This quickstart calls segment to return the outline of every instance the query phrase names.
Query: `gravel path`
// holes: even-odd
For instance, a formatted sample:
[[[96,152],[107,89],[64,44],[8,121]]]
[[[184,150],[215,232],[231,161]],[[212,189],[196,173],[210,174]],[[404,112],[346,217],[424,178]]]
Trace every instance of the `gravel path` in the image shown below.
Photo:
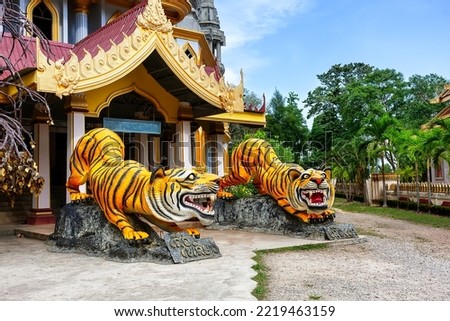
[[[350,245],[340,245],[321,250],[291,252],[267,255],[264,260],[269,268],[269,279],[267,300],[315,300],[338,301],[385,301],[389,300],[446,301],[450,300],[450,230],[428,227],[402,221],[365,214],[346,213],[338,212],[336,222],[341,223],[352,223],[357,229],[359,234],[366,236],[367,242]]]

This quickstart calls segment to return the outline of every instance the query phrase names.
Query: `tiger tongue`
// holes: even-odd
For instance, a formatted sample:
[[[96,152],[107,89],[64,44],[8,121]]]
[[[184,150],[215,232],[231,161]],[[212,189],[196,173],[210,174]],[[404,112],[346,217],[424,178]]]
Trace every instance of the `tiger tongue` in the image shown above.
[[[323,203],[323,197],[324,197],[323,193],[317,192],[313,193],[312,194],[310,197],[310,201],[313,203]]]

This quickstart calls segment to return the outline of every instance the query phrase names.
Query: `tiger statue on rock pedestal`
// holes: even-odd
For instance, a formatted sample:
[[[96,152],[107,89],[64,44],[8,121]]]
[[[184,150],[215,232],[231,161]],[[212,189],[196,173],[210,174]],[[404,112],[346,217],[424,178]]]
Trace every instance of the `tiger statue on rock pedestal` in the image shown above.
[[[179,168],[166,170],[159,168],[152,173],[141,164],[131,160],[124,161],[124,144],[120,137],[111,130],[104,128],[98,128],[88,132],[80,138],[72,154],[70,161],[70,169],[71,173],[66,184],[72,202],[78,202],[92,197],[103,211],[108,221],[118,227],[125,239],[132,240],[140,240],[150,237],[146,232],[134,230],[127,218],[127,213],[137,213],[165,231],[178,232],[184,230],[175,224],[196,217],[204,225],[212,224],[214,217],[214,211],[213,206],[219,186],[219,176],[207,173],[199,173],[193,170]],[[91,194],[80,193],[79,186],[88,182]],[[199,237],[199,232],[195,229],[185,229],[188,234]]]
[[[226,187],[250,182],[252,180],[256,188],[261,195],[269,195],[275,199],[281,207],[289,213],[298,217],[305,223],[317,223],[335,219],[335,214],[331,208],[333,204],[335,192],[331,179],[331,170],[304,169],[296,164],[287,164],[280,161],[274,150],[267,141],[259,139],[250,139],[241,143],[232,153],[230,173],[221,179],[218,197],[225,199],[234,197],[231,193],[225,191]]]

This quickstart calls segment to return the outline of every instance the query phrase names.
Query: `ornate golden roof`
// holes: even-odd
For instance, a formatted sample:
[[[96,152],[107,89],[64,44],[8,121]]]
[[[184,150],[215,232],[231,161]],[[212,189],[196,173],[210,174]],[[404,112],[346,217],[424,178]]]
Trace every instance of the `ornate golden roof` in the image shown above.
[[[207,103],[228,112],[243,111],[243,83],[237,86],[231,86],[225,83],[223,77],[218,77],[215,72],[207,72],[204,65],[198,65],[196,59],[190,59],[185,53],[174,37],[172,23],[167,17],[164,9],[172,6],[180,8],[174,4],[189,3],[185,1],[163,1],[166,7],[162,4],[161,0],[150,0],[134,7],[117,19],[76,44],[66,57],[54,60],[46,55],[37,45],[37,90],[45,92],[52,92],[61,97],[75,93],[84,92],[106,86],[116,81],[146,62],[152,54],[156,52],[165,64],[189,90]],[[121,33],[116,32],[121,29]]]

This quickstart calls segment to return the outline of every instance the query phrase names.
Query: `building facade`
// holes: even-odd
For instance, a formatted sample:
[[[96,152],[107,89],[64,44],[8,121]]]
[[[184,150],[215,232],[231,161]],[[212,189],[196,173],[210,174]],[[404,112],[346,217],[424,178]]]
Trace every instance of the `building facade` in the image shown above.
[[[22,220],[24,215],[16,213],[27,209],[26,222],[31,225],[51,222],[56,211],[69,200],[64,186],[68,175],[68,160],[77,141],[87,130],[98,127],[108,127],[119,133],[126,144],[126,158],[139,161],[150,169],[160,166],[198,168],[224,176],[227,170],[228,124],[232,122],[264,127],[265,121],[264,110],[247,110],[243,100],[243,80],[237,85],[227,85],[224,76],[225,68],[221,62],[221,47],[225,45],[225,38],[213,0],[194,1],[180,0],[146,0],[142,1],[120,0],[33,0],[29,1],[17,0],[17,5],[51,41],[43,43],[29,34],[28,51],[32,53],[17,52],[15,56],[20,58],[19,71],[25,84],[46,96],[51,112],[51,118],[37,104],[29,103],[22,108],[22,122],[33,135],[36,145],[34,157],[46,182],[40,196],[25,198],[11,212],[4,204],[0,210],[0,223]],[[0,54],[24,49],[14,45],[14,39],[6,32],[0,45]],[[0,105],[6,102],[0,92]]]
[[[434,183],[450,183],[450,168],[448,162],[444,161],[445,160],[440,160],[438,164],[431,164],[432,169],[431,172],[431,181]],[[433,102],[438,103],[445,103],[450,101],[450,83],[444,86],[444,90],[438,97],[433,100]],[[450,105],[441,110],[435,117],[439,119],[446,119],[450,117]]]

